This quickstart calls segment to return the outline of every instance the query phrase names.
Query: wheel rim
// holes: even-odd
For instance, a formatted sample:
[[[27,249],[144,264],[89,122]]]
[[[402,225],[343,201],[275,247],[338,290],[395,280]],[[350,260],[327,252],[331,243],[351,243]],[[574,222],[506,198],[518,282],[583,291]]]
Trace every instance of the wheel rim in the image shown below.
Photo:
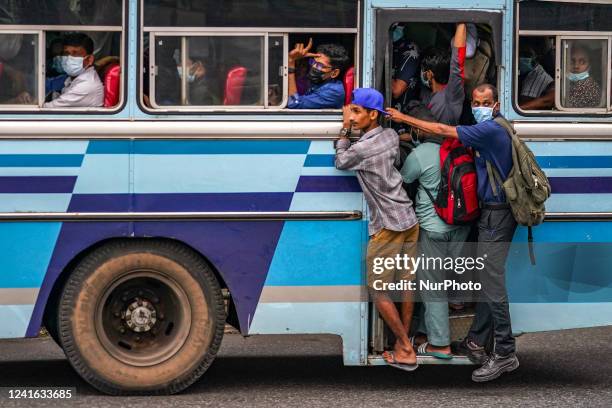
[[[172,278],[160,271],[149,269],[130,270],[107,287],[100,301],[96,306],[95,325],[98,337],[107,352],[120,361],[133,366],[150,366],[161,363],[172,357],[184,344],[189,334],[191,323],[191,307],[186,293]]]

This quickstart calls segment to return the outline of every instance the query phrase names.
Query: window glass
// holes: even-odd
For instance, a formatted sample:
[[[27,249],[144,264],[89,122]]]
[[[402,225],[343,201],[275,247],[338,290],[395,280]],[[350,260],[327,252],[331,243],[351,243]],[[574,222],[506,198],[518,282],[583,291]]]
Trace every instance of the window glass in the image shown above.
[[[555,90],[556,38],[553,36],[520,36],[519,41],[517,68],[518,84],[517,93],[518,91],[517,100],[519,107],[523,110],[553,110],[555,103]]]
[[[191,36],[189,37],[156,37],[155,44],[155,102],[160,106],[175,106],[179,105],[208,106],[224,105],[263,106],[264,75],[264,36]]]
[[[607,40],[603,39],[569,39],[561,41],[562,56],[561,65],[561,107],[566,108],[604,108],[606,104],[606,94],[608,69]]]
[[[144,0],[144,25],[151,27],[168,27],[181,26],[204,27],[334,27],[353,28],[357,26],[357,18],[358,0],[352,0],[226,0],[220,1],[184,0],[180,1],[170,0]]]
[[[520,2],[519,26],[521,30],[551,30],[562,31],[566,30],[577,31],[612,31],[612,4],[589,4],[585,2],[577,2],[573,3],[565,2],[533,1]]]
[[[38,62],[38,36],[34,34],[6,34],[0,33],[0,104],[9,105],[15,104],[24,105],[38,105],[38,78],[37,74]]]
[[[0,5],[0,24],[43,25],[107,25],[118,26],[122,25],[123,5],[122,0],[1,0]]]

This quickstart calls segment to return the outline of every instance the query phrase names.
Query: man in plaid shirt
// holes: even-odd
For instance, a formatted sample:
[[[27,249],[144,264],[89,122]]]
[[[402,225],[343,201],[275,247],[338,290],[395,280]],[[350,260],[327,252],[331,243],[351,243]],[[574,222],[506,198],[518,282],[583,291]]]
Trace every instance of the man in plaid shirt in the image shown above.
[[[412,292],[405,289],[406,283],[414,280],[414,272],[407,267],[398,268],[396,264],[390,268],[382,268],[385,259],[407,256],[415,257],[419,228],[417,219],[410,200],[402,187],[402,178],[395,165],[399,163],[399,136],[394,130],[382,128],[378,123],[379,114],[386,115],[383,105],[383,96],[377,90],[366,88],[353,90],[352,103],[344,108],[343,127],[336,145],[336,168],[344,170],[354,170],[363,191],[370,212],[369,229],[370,238],[367,251],[368,288],[381,315],[397,339],[393,351],[384,353],[385,361],[392,366],[409,372],[417,368],[416,354],[410,342],[408,334],[413,312]],[[349,138],[351,127],[358,129],[364,133],[359,140],[352,144]],[[401,313],[397,309],[391,295],[393,291],[402,297]]]

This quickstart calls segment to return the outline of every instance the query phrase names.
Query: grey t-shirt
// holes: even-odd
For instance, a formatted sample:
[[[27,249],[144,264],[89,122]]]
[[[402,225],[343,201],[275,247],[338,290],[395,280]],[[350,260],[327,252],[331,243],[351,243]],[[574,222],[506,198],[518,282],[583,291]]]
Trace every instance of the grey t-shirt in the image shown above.
[[[437,121],[451,126],[455,126],[459,124],[459,120],[463,109],[463,105],[465,97],[464,82],[465,47],[458,48],[453,46],[452,49],[449,80],[445,88],[435,93],[425,91],[421,93],[422,95],[422,101],[431,111]]]

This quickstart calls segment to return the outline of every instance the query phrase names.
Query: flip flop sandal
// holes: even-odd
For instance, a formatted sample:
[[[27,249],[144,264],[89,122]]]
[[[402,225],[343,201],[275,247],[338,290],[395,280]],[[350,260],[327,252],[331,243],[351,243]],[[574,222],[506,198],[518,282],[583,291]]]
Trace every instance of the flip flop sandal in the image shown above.
[[[385,359],[386,364],[394,368],[400,369],[401,370],[410,372],[416,370],[417,367],[418,369],[418,363],[413,364],[409,364],[401,363],[397,362],[395,355],[393,351],[388,352],[392,358],[393,363],[390,363]]]
[[[453,355],[440,352],[432,351],[427,351],[428,342],[425,342],[418,346],[417,351],[417,356],[429,356],[434,357],[440,359],[449,360],[453,358]]]

